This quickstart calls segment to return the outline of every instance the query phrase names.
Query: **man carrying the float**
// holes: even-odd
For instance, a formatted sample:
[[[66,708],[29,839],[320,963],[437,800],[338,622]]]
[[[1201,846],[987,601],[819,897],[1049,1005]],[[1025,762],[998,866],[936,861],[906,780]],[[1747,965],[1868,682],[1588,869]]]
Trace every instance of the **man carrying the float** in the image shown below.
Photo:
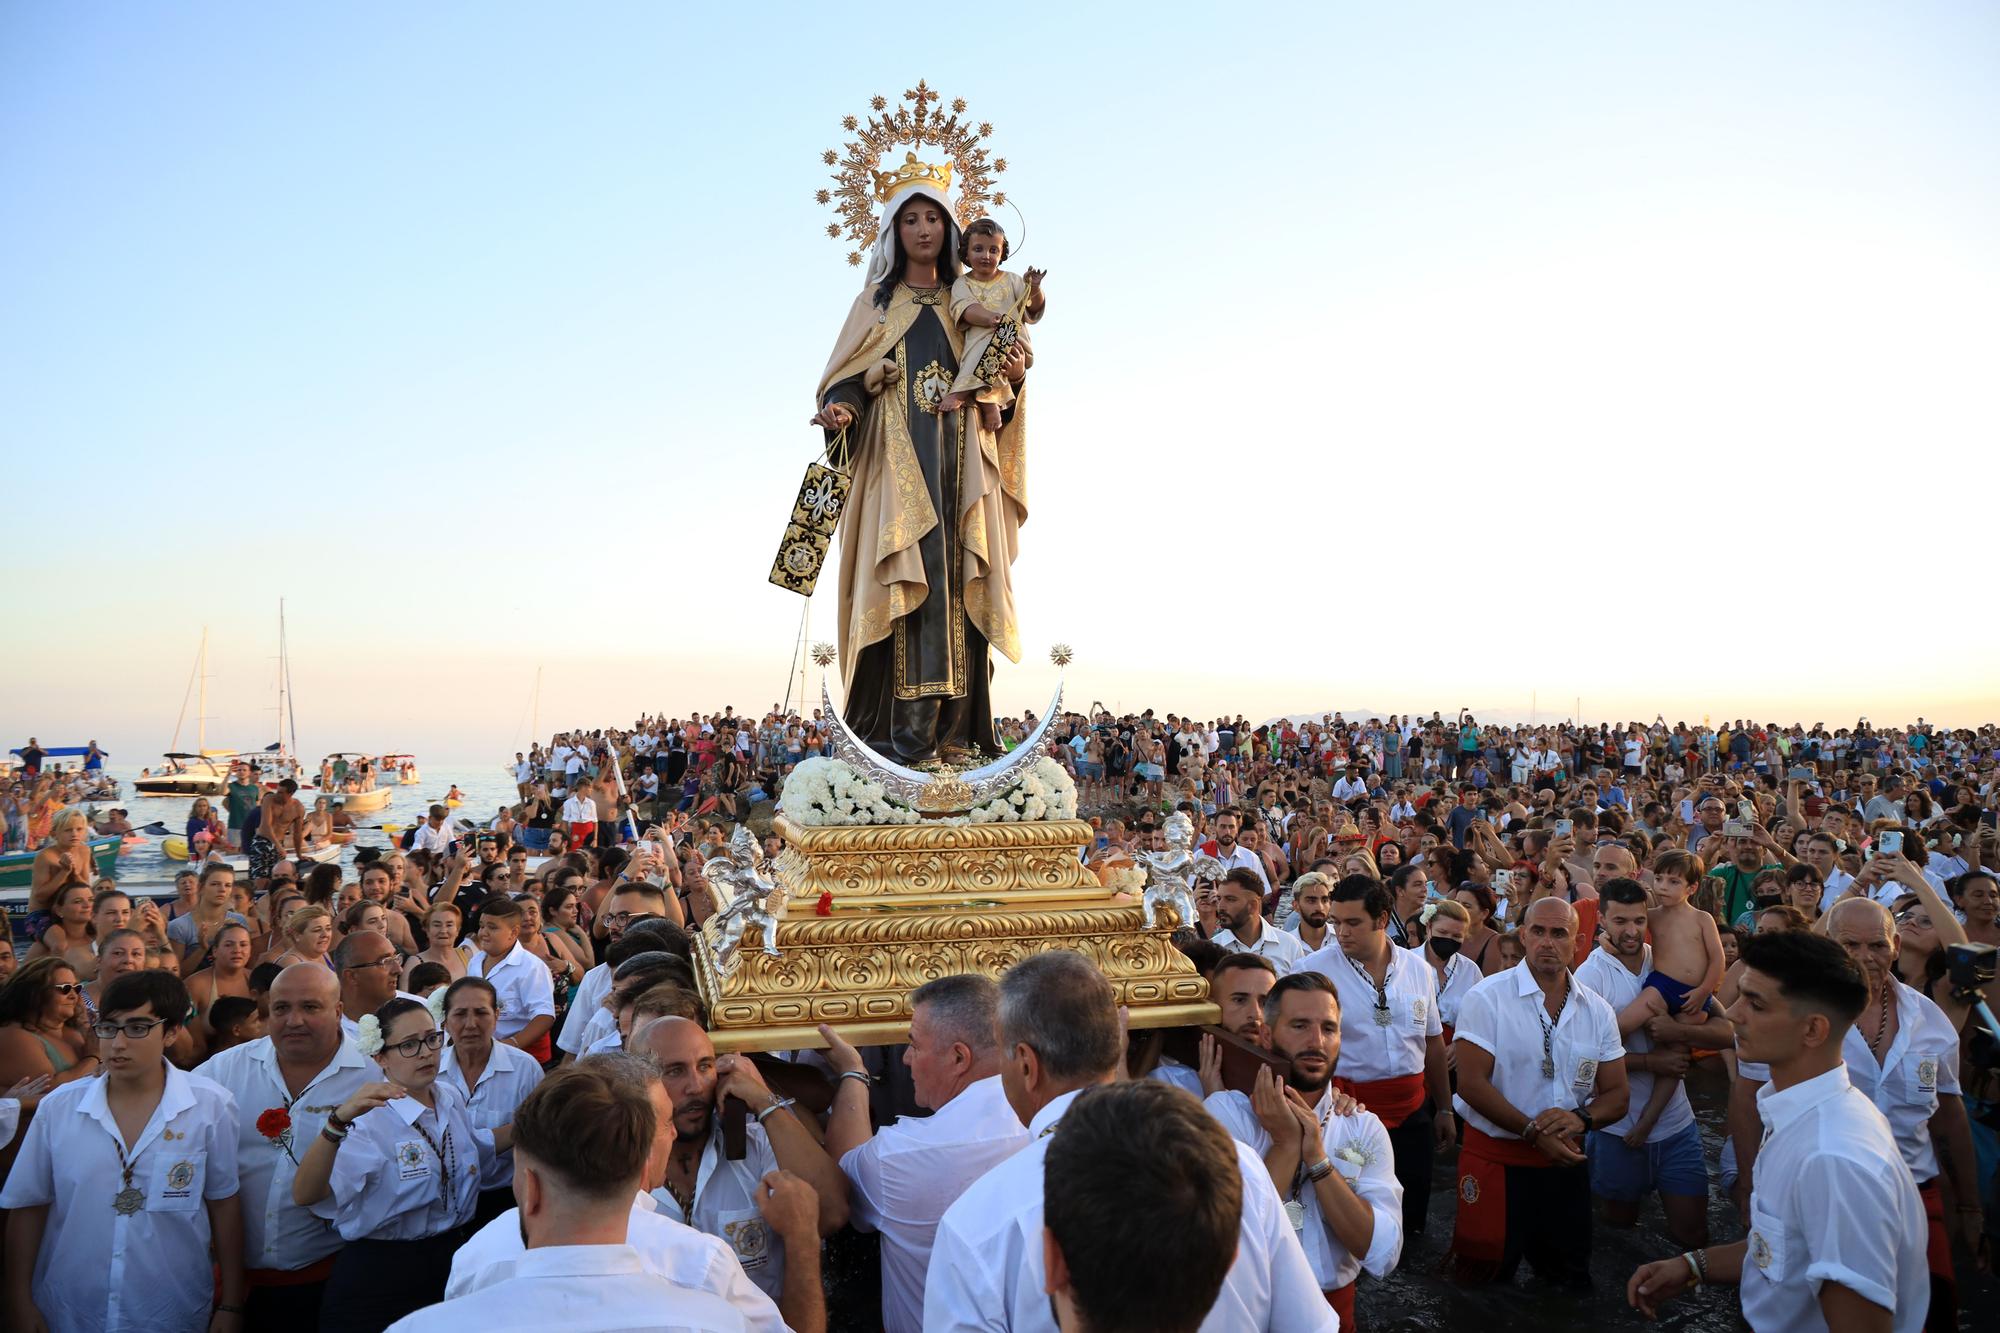
[[[1355,1097],[1388,1128],[1401,1195],[1404,1233],[1422,1235],[1430,1191],[1433,1153],[1450,1148],[1456,1138],[1447,1065],[1431,968],[1419,957],[1395,945],[1386,931],[1391,905],[1386,887],[1372,877],[1346,876],[1333,888],[1329,926],[1335,942],[1300,959],[1293,972],[1317,972],[1333,982],[1345,1020],[1337,1088]]]
[[[1465,1121],[1453,1254],[1460,1282],[1506,1281],[1525,1256],[1541,1278],[1568,1286],[1586,1288],[1593,1221],[1584,1140],[1590,1129],[1616,1121],[1627,1109],[1629,1093],[1616,1015],[1605,1000],[1573,979],[1568,965],[1575,947],[1576,912],[1560,897],[1531,903],[1521,922],[1525,961],[1480,983],[1465,997],[1455,1032],[1457,1106]]]
[[[916,106],[870,118],[836,178],[849,236],[870,247],[865,287],[856,297],[819,386],[815,422],[827,431],[831,462],[853,478],[842,521],[839,646],[845,687],[844,718],[869,747],[905,765],[999,753],[991,721],[989,645],[1018,662],[1021,651],[1009,576],[1025,508],[1023,354],[1014,355],[1005,368],[1016,392],[997,432],[984,427],[975,406],[946,408],[964,345],[964,331],[950,313],[950,289],[959,272],[960,227],[985,212],[988,165],[978,132],[928,107],[937,97],[921,84],[904,96]],[[943,149],[946,161],[924,162],[911,152],[891,171],[875,171],[884,142]],[[863,188],[870,179],[879,217],[869,213]],[[962,196],[953,204],[954,173]]]

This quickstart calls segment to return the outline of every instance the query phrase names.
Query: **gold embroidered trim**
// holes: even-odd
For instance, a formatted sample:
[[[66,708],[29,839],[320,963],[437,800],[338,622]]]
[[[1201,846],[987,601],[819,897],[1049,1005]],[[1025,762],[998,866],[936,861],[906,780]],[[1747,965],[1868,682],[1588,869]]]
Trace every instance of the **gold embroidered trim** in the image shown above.
[[[939,412],[942,401],[950,393],[953,377],[934,358],[918,372],[911,384],[912,392],[919,410],[935,415]]]

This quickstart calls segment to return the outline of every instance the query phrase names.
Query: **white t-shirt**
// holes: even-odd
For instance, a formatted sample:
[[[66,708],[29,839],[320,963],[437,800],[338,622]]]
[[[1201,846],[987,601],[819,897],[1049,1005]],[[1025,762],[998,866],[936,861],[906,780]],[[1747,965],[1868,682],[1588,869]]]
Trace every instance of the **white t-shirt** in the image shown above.
[[[1604,947],[1595,948],[1575,971],[1574,980],[1600,996],[1617,1015],[1639,996],[1643,976],[1651,969],[1651,950],[1648,944],[1643,949],[1641,967],[1636,975]],[[1621,1136],[1632,1128],[1652,1097],[1655,1075],[1627,1064],[1627,1075],[1630,1098],[1626,1114],[1618,1122],[1600,1127],[1604,1132]],[[1694,1115],[1684,1087],[1679,1087],[1659,1118],[1650,1140],[1661,1143],[1694,1123]],[[1654,1044],[1642,1025],[1624,1038],[1623,1045],[1627,1052],[1643,1054],[1654,1050]]]
[[[1429,1038],[1442,1036],[1434,973],[1428,964],[1405,949],[1392,946],[1382,989],[1388,1004],[1388,1022],[1377,1021],[1378,992],[1371,976],[1366,976],[1335,941],[1301,959],[1290,971],[1315,971],[1331,980],[1338,994],[1343,1018],[1340,1075],[1358,1082],[1370,1082],[1423,1073]]]

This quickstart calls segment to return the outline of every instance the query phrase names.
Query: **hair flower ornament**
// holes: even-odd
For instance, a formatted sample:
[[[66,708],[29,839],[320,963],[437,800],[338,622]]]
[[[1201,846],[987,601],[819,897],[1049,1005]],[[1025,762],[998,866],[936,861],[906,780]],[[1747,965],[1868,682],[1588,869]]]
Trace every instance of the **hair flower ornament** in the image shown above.
[[[357,1050],[362,1054],[371,1058],[380,1054],[384,1048],[384,1038],[380,1022],[372,1013],[364,1016],[358,1021],[355,1042]]]
[[[1419,920],[1421,924],[1427,927],[1438,911],[1438,903],[1430,902],[1423,907],[1419,914]]]
[[[425,1004],[435,1023],[442,1027],[446,1013],[448,986],[439,986],[426,997]]]

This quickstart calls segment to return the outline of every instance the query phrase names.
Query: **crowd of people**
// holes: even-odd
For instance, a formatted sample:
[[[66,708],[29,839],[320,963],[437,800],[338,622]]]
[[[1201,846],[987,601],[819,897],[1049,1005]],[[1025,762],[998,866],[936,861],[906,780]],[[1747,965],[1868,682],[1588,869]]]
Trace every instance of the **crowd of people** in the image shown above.
[[[1060,1329],[1331,1329],[1360,1323],[1355,1296],[1397,1272],[1432,1220],[1432,1180],[1452,1181],[1448,1281],[1509,1282],[1522,1262],[1557,1290],[1613,1285],[1645,1316],[1703,1285],[1735,1286],[1753,1328],[1956,1328],[1956,1275],[1985,1262],[1998,1087],[1976,1009],[1984,945],[2000,944],[1994,730],[1481,726],[1468,718],[1263,725],[1082,714],[1055,720],[1053,754],[1076,772],[1094,829],[1084,857],[1108,883],[1186,818],[1211,869],[1173,940],[1207,979],[1221,1022],[1198,1041],[1124,1029],[1111,985],[1081,954],[1040,954],[993,977],[946,974],[913,991],[908,1044],[857,1049],[825,1027],[823,1049],[754,1056],[717,1051],[693,958],[698,928],[718,907],[701,871],[745,818],[780,852],[757,809],[827,737],[815,720],[721,714],[562,737],[518,757],[519,802],[476,830],[436,805],[400,848],[358,848],[352,868],[296,860],[290,836],[241,874],[219,859],[189,866],[164,905],[54,873],[34,945],[0,955],[0,1087],[7,1326],[25,1329],[385,1327]],[[1598,1228],[1631,1228],[1655,1198],[1678,1252],[1627,1273],[1592,1266]],[[1705,1151],[1684,1083],[1697,1064],[1725,1071],[1729,1134],[1719,1161]],[[1740,1240],[1710,1235],[1710,1196],[1732,1199]],[[77,836],[62,813],[49,823],[57,863]]]

